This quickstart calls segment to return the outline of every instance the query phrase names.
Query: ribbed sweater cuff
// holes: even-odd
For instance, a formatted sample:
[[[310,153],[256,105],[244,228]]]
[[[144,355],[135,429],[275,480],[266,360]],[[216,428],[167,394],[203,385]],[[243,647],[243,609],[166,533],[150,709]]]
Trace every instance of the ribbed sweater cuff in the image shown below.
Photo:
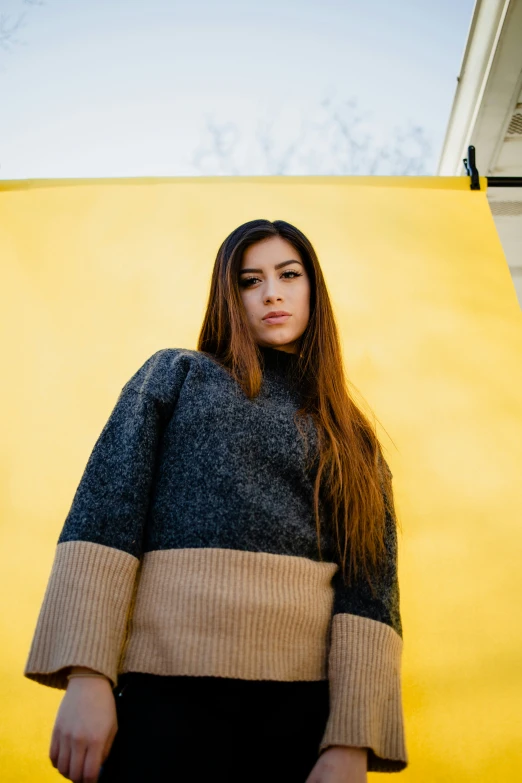
[[[329,656],[330,710],[328,722],[318,752],[334,745],[368,748],[368,771],[394,772],[404,769],[408,760],[405,742],[401,692],[401,658],[403,643],[402,638],[388,625],[371,619],[350,614],[335,614],[332,621],[331,644]]]
[[[86,666],[107,676],[115,687],[117,680],[119,658],[125,634],[127,618],[139,561],[136,557],[114,548],[86,541],[68,541],[57,545],[53,564],[23,675],[42,684],[61,689],[67,689],[67,671],[70,666]]]

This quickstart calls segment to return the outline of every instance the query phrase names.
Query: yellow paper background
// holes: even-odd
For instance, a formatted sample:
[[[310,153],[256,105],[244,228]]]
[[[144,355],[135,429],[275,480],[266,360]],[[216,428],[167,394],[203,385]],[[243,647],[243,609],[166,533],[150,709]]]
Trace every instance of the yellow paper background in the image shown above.
[[[378,428],[393,475],[399,522],[399,573],[404,634],[403,691],[409,764],[400,779],[422,783],[485,783],[522,780],[522,621],[520,607],[522,591],[522,315],[486,197],[486,179],[481,177],[481,191],[470,191],[468,177],[206,177],[202,178],[0,181],[0,256],[3,282],[1,305],[3,363],[0,610],[2,642],[0,650],[0,778],[6,783],[63,780],[48,759],[51,734],[62,693],[27,680],[22,673],[54,555],[56,541],[91,450],[125,382],[151,353],[166,346],[194,348],[207,300],[212,264],[221,241],[238,225],[253,218],[285,219],[307,233],[319,256],[340,327],[348,376],[385,428]]]

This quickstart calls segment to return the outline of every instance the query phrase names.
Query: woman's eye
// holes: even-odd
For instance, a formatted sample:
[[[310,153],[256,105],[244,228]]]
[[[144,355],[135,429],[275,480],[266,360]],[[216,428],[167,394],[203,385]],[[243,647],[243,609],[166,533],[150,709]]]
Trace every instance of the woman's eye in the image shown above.
[[[252,285],[254,281],[259,280],[259,278],[253,277],[246,278],[242,278],[240,282],[242,287],[248,287]],[[297,272],[293,270],[288,270],[282,274],[282,278],[288,275],[292,275],[296,277],[302,276],[302,273]],[[292,278],[286,278],[289,279],[294,279]]]

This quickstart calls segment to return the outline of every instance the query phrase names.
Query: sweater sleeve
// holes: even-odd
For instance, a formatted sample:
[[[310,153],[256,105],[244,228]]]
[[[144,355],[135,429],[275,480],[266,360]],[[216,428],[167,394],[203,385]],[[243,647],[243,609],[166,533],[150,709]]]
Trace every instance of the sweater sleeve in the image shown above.
[[[328,673],[330,696],[330,714],[320,746],[320,753],[332,745],[363,747],[368,749],[368,771],[385,772],[399,772],[407,766],[408,759],[405,741],[401,685],[401,661],[403,640],[397,571],[397,533],[393,494],[389,498],[383,488],[386,509],[385,522],[386,557],[384,566],[373,580],[375,597],[361,574],[349,588],[345,585],[340,568],[333,576],[334,601],[328,661]],[[384,459],[384,469],[388,471],[391,485],[391,470]]]
[[[108,419],[92,450],[58,539],[52,566],[23,675],[49,687],[66,689],[69,666],[85,666],[104,674],[116,686],[120,653],[124,640],[137,572],[142,553],[142,544],[159,443],[165,423],[171,414],[184,378],[186,361],[179,349],[163,349],[151,356],[124,386]]]

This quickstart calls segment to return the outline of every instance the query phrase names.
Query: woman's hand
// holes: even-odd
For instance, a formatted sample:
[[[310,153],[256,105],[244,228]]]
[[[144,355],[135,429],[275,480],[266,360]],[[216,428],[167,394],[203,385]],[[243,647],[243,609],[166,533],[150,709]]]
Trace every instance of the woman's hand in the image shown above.
[[[367,783],[367,749],[363,748],[343,746],[330,746],[320,755],[315,765],[304,783]]]
[[[104,677],[76,677],[70,679],[58,712],[52,736],[50,750],[50,758],[53,765],[64,777],[76,783],[96,783],[102,765],[108,755],[118,728],[115,700],[112,691],[111,681]]]

